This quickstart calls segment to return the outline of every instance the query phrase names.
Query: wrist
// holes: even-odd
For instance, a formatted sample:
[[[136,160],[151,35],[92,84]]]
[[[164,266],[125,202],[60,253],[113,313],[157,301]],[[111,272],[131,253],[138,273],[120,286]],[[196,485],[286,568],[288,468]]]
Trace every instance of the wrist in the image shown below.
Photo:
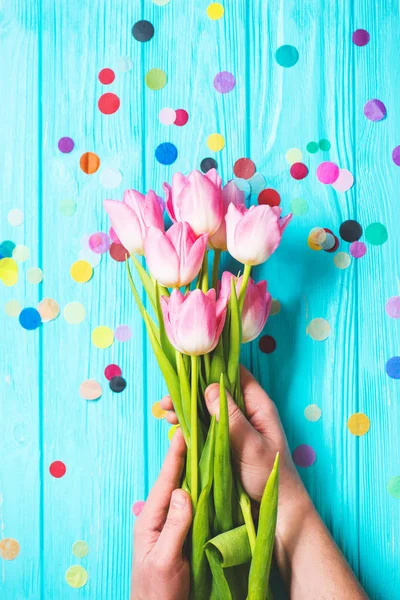
[[[284,541],[292,535],[297,526],[303,522],[305,516],[315,509],[310,497],[302,481],[295,468],[290,468],[282,470],[279,492],[277,525],[276,534],[277,539]]]

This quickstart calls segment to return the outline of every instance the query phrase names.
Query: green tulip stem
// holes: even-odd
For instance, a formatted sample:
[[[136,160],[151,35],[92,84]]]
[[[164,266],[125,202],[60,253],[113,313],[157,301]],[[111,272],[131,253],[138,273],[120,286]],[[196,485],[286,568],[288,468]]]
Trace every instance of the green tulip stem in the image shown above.
[[[192,503],[194,512],[196,511],[198,499],[198,409],[197,405],[198,383],[198,356],[191,356],[191,426],[190,428],[191,438],[191,491]]]
[[[218,278],[219,267],[221,254],[221,250],[215,248],[214,252],[214,256],[212,274],[212,289],[213,287],[216,291],[217,290]]]
[[[205,293],[209,290],[208,285],[208,251],[206,250],[204,255],[202,267],[202,275],[201,286],[201,290]]]
[[[238,298],[240,312],[242,312],[248,283],[252,267],[252,266],[247,264],[245,265],[244,266],[244,271],[242,281],[242,283],[239,295],[239,300]]]

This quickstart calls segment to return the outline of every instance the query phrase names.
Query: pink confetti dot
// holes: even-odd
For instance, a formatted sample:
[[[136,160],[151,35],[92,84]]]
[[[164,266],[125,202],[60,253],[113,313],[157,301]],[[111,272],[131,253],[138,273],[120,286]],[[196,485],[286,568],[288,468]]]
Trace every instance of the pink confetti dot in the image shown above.
[[[292,165],[290,169],[290,173],[293,178],[297,180],[301,180],[305,178],[308,174],[308,169],[306,165],[302,163],[298,162],[293,164]]]
[[[122,375],[122,371],[120,367],[118,365],[114,364],[110,364],[104,369],[104,374],[107,380],[111,380],[113,377],[120,376]]]
[[[132,507],[132,511],[133,513],[136,517],[139,516],[143,509],[145,505],[145,502],[141,500],[135,502]]]
[[[177,126],[183,126],[188,122],[189,116],[186,110],[182,109],[178,109],[174,112],[176,112],[176,117],[174,123]]]
[[[400,317],[400,296],[394,296],[390,298],[389,298],[386,304],[385,309],[388,316],[395,319],[399,319]]]
[[[350,245],[350,254],[355,258],[360,258],[366,254],[367,249],[366,245],[363,242],[355,241]]]
[[[316,174],[319,181],[324,184],[334,184],[338,178],[340,171],[338,166],[334,163],[328,161],[320,164],[317,168]]]
[[[121,325],[116,328],[115,333],[115,338],[120,342],[124,342],[128,341],[131,337],[132,336],[132,332],[131,328],[127,325]]]
[[[108,251],[110,244],[110,238],[106,233],[102,232],[98,232],[91,235],[89,239],[89,246],[92,251],[98,254],[102,254]]]
[[[334,190],[340,192],[345,192],[349,190],[353,186],[354,182],[354,178],[351,172],[346,169],[340,169],[338,178],[336,180],[332,185]]]

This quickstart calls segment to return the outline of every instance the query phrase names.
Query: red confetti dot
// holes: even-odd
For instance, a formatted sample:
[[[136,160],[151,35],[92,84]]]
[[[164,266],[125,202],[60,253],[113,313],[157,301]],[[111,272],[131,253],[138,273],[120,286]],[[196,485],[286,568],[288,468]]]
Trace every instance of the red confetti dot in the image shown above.
[[[108,68],[104,68],[99,72],[98,77],[99,80],[102,84],[107,85],[111,84],[115,79],[115,74],[113,70]]]
[[[55,461],[49,466],[49,471],[52,476],[56,478],[60,478],[64,476],[66,472],[66,465],[61,461]]]
[[[127,257],[129,257],[129,253],[122,244],[116,243],[112,243],[109,249],[109,253],[112,259],[113,258],[115,261],[120,262],[125,262]]]
[[[260,337],[259,344],[259,349],[264,353],[268,354],[273,352],[276,348],[276,340],[271,336],[267,335]]]
[[[107,380],[111,380],[113,377],[122,375],[122,371],[120,367],[118,365],[114,364],[110,364],[105,368],[104,373],[105,376]]]
[[[104,114],[113,114],[119,109],[120,105],[120,100],[116,94],[110,93],[105,93],[99,98],[98,103],[98,107],[100,111]]]
[[[256,170],[256,166],[254,162],[250,159],[246,158],[239,158],[235,163],[233,169],[234,175],[239,178],[245,179],[249,179],[255,174]]]
[[[261,191],[258,196],[258,204],[264,205],[268,205],[272,207],[279,206],[281,199],[279,193],[275,190],[271,188],[268,188]]]
[[[182,109],[178,109],[175,111],[176,117],[174,123],[175,125],[179,126],[183,126],[188,122],[189,116],[186,110]]]
[[[295,163],[291,166],[290,171],[290,173],[293,178],[297,180],[301,180],[305,178],[308,174],[308,169],[306,165],[302,163]]]

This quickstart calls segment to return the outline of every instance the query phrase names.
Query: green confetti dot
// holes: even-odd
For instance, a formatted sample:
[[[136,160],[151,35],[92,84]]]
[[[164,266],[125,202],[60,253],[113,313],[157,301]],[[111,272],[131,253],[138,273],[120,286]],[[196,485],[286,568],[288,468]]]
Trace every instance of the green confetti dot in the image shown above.
[[[319,142],[319,148],[323,151],[329,151],[331,147],[329,140],[325,139],[321,139]]]
[[[78,565],[73,565],[67,570],[65,575],[65,579],[69,586],[73,588],[81,588],[87,583],[88,579],[88,574],[86,570],[82,566]]]
[[[88,545],[85,541],[79,540],[72,545],[72,553],[78,558],[84,558],[89,552],[89,547]]]
[[[389,493],[392,497],[400,499],[400,476],[393,476],[389,481],[387,487]]]
[[[293,46],[289,45],[283,45],[277,49],[275,56],[278,64],[283,67],[288,68],[293,67],[297,62],[299,58],[299,54],[297,49]]]
[[[291,201],[291,212],[292,212],[294,216],[304,216],[308,211],[308,204],[306,200],[302,198],[297,198]]]
[[[71,199],[64,199],[60,201],[59,207],[60,213],[64,216],[72,216],[76,213],[77,205],[75,201]]]
[[[318,143],[316,142],[309,142],[306,148],[309,153],[314,154],[318,151],[319,147]]]
[[[167,81],[167,76],[164,71],[160,69],[155,68],[150,70],[146,73],[145,80],[147,87],[153,90],[160,90],[166,85]]]
[[[377,222],[371,224],[367,227],[365,231],[365,235],[367,242],[373,245],[381,245],[387,241],[388,237],[387,229],[382,223]]]

